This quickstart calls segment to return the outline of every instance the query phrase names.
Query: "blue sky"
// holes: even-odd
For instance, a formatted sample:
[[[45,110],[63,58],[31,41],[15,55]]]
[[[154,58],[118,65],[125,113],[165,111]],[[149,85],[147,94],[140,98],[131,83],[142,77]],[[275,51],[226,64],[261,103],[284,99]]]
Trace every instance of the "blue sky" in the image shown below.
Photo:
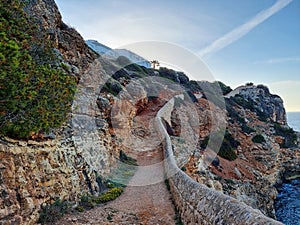
[[[166,0],[162,1],[128,0],[56,0],[65,22],[79,31],[85,39],[94,39],[110,47],[115,48],[135,42],[152,40],[170,42],[188,49],[200,57],[209,66],[216,80],[220,80],[234,88],[247,82],[253,82],[257,84],[266,84],[274,92],[283,98],[287,111],[300,111],[300,0],[214,0]]]

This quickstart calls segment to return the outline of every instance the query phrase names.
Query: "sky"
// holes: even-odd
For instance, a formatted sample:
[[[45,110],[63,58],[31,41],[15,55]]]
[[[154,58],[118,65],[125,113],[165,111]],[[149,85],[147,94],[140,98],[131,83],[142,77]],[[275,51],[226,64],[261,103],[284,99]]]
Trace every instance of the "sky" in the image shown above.
[[[62,14],[64,22],[78,30],[85,39],[93,39],[112,48],[116,48],[136,42],[147,41],[161,41],[175,44],[189,50],[197,56],[209,67],[215,79],[223,82],[233,88],[248,82],[267,85],[272,93],[280,95],[283,99],[287,111],[300,111],[300,0],[214,0],[165,0],[161,1],[155,0],[150,1],[138,0],[55,0]]]

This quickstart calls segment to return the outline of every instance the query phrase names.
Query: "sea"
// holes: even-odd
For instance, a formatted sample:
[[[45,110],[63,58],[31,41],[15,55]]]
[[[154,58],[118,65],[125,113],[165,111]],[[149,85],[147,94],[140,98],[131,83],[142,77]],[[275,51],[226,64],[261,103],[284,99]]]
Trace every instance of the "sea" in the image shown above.
[[[288,112],[287,115],[288,125],[296,131],[300,132],[300,112]]]
[[[278,190],[279,192],[275,203],[276,215],[277,219],[281,222],[286,225],[300,225],[300,179],[296,179],[289,182],[283,184]],[[287,112],[288,125],[296,131],[300,132],[300,112]]]

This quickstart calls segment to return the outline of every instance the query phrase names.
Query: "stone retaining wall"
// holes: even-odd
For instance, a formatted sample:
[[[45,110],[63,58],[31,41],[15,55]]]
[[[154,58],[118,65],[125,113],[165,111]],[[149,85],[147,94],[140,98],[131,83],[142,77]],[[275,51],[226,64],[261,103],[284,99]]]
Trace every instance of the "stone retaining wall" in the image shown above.
[[[173,109],[174,101],[170,100],[157,114],[157,121],[158,127],[162,134],[165,138],[164,142],[165,172],[169,180],[171,192],[176,206],[180,213],[180,215],[184,224],[204,224],[211,225],[215,224],[248,225],[261,224],[265,225],[276,224],[283,224],[265,216],[258,210],[256,210],[239,201],[220,192],[216,191],[196,182],[179,169],[174,159],[171,140],[162,122],[162,118],[166,121],[170,121],[171,110]]]

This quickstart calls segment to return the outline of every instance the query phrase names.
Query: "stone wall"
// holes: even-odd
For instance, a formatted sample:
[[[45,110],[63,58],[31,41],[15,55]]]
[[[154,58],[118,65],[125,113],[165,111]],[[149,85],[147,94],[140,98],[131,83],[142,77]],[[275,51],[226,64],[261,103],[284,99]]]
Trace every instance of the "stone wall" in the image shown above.
[[[235,225],[242,224],[265,224],[283,224],[265,216],[258,210],[256,210],[237,200],[212,189],[210,189],[203,185],[196,182],[189,177],[177,167],[173,154],[171,140],[162,122],[162,118],[166,121],[170,121],[171,112],[174,104],[174,100],[170,100],[157,114],[157,120],[158,128],[163,136],[165,137],[164,145],[165,165],[165,172],[169,180],[171,192],[173,196],[175,204],[180,213],[180,215],[184,224],[205,224],[209,225],[216,224],[231,224]]]
[[[97,104],[99,90],[99,86],[105,82],[108,76],[101,66],[101,62],[95,60],[81,77],[69,117],[68,121],[64,127],[55,131],[56,135],[53,134],[50,140],[36,141],[23,141],[6,138],[0,139],[0,225],[5,224],[35,224],[39,217],[39,211],[42,204],[51,204],[57,199],[69,201],[76,201],[85,193],[95,194],[101,190],[101,178],[109,173],[119,155],[119,151],[115,139],[110,132],[109,126],[104,114],[105,110],[109,110],[109,102],[106,107]],[[103,100],[109,101],[102,96]]]
[[[0,204],[0,224],[35,224],[39,217],[38,212],[42,204],[47,202],[50,203],[56,199],[71,200],[76,200],[81,193],[88,190],[85,180],[84,175],[89,172],[85,170],[86,165],[83,159],[78,155],[73,147],[67,143],[63,144],[56,140],[39,143],[31,141],[27,142],[7,139],[0,142],[0,189],[1,193]]]
[[[101,191],[101,175],[108,172],[114,159],[109,152],[114,150],[113,146],[105,133],[99,133],[98,139],[107,153],[96,158],[92,155],[88,155],[74,144],[72,137],[63,137],[59,136],[52,140],[40,142],[32,141],[22,141],[5,138],[0,141],[0,225],[13,224],[36,224],[39,217],[39,211],[42,205],[52,203],[57,199],[69,201],[76,201],[83,195],[87,193],[94,194]],[[101,160],[105,163],[100,170],[96,170],[90,162]],[[105,141],[109,146],[105,147]],[[67,132],[68,128],[63,130]]]

